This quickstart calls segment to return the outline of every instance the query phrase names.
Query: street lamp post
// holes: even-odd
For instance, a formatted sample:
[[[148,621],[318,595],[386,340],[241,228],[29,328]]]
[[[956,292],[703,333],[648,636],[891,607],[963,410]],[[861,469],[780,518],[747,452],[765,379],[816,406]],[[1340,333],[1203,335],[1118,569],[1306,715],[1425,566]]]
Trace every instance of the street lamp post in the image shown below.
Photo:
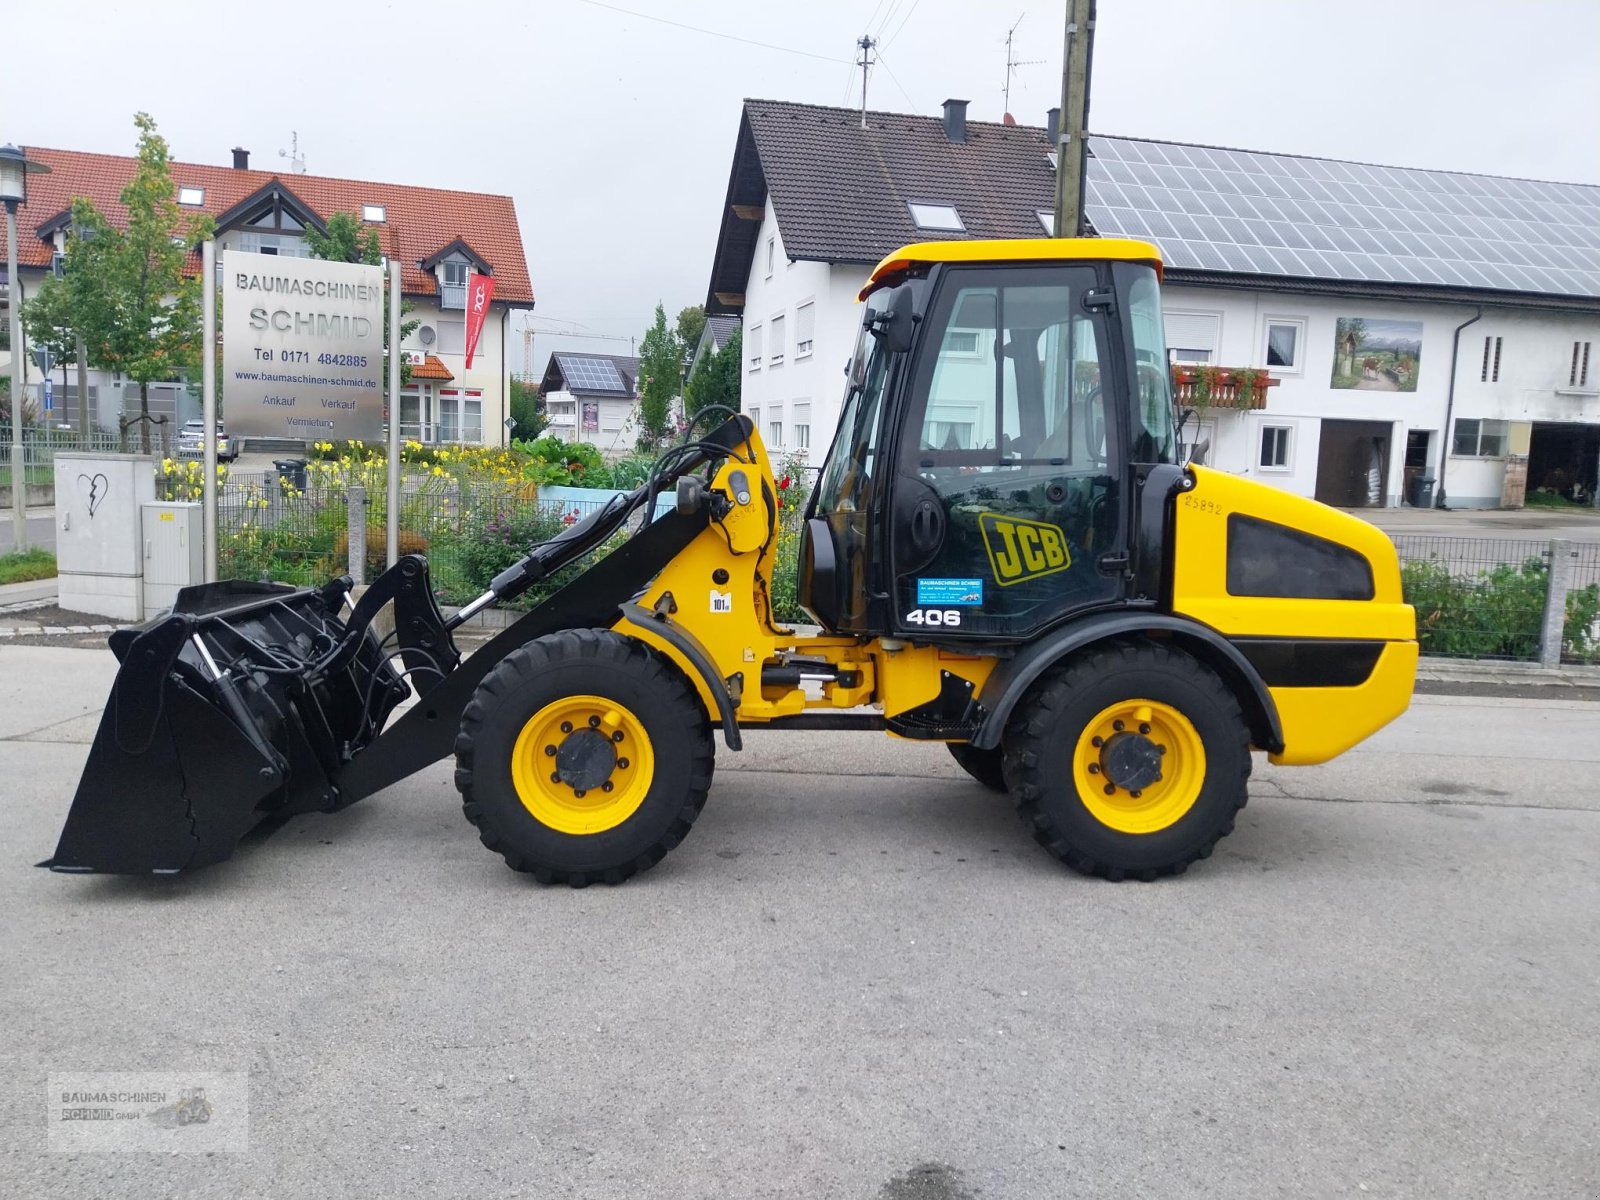
[[[6,210],[7,238],[7,291],[11,352],[11,370],[10,399],[13,440],[11,450],[11,476],[14,528],[14,548],[19,552],[27,549],[25,455],[22,430],[22,373],[26,360],[21,356],[20,287],[18,276],[17,208],[26,202],[26,178],[28,174],[49,172],[50,168],[45,164],[29,160],[23,152],[13,145],[0,146],[0,198]]]

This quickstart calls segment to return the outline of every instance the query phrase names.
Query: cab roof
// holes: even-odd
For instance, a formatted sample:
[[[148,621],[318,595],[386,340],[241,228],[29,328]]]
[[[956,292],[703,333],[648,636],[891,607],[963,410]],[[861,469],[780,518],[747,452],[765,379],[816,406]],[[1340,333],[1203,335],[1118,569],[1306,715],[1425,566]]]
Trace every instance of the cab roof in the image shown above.
[[[1116,238],[1033,238],[998,240],[972,240],[916,243],[897,250],[880,261],[858,295],[858,300],[865,300],[872,292],[894,281],[897,276],[915,267],[943,263],[999,263],[1081,261],[1127,261],[1149,263],[1160,273],[1163,267],[1160,252],[1154,244],[1136,240]]]

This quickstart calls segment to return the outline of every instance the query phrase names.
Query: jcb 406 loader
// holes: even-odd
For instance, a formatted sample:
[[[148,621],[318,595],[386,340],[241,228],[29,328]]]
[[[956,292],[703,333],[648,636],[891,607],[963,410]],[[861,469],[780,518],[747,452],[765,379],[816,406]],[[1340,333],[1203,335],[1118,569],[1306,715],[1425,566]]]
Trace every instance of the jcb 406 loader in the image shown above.
[[[912,245],[889,257],[871,275],[840,424],[804,517],[797,586],[822,635],[801,637],[774,621],[771,600],[778,508],[772,463],[749,417],[728,413],[719,427],[664,454],[648,482],[531,551],[449,621],[439,612],[422,556],[406,556],[352,604],[348,578],[314,589],[233,581],[187,589],[171,614],[111,638],[122,665],[51,867],[60,871],[177,872],[225,860],[251,826],[295,813],[338,810],[452,754],[466,816],[509,865],[544,881],[616,883],[654,864],[688,834],[712,786],[715,735],[737,751],[745,727],[871,730],[947,744],[958,763],[985,785],[1010,792],[1037,841],[1074,868],[1113,879],[1174,875],[1210,853],[1244,804],[1253,746],[1281,764],[1321,763],[1355,744],[1406,709],[1418,650],[1392,543],[1371,524],[1273,488],[1180,461],[1159,301],[1159,252],[1138,241],[1060,239]],[[478,611],[512,598],[631,527],[631,536],[466,659],[451,632]],[[372,631],[373,617],[393,604],[393,646]],[[652,521],[658,495],[671,490],[677,503]]]

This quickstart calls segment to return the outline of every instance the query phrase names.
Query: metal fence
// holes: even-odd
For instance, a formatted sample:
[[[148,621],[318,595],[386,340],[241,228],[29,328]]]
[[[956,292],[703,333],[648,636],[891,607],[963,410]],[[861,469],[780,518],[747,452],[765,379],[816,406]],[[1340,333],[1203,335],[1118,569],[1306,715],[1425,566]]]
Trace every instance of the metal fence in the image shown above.
[[[1600,662],[1600,543],[1399,535],[1393,538],[1402,563],[1402,579],[1406,599],[1416,608],[1419,638],[1424,654],[1449,657],[1537,662],[1551,666],[1564,662]]]
[[[115,452],[121,448],[117,435],[94,427],[85,434],[76,430],[44,425],[24,426],[22,438],[24,453],[25,476],[29,484],[40,485],[53,483],[54,459],[59,452]],[[9,423],[0,422],[0,486],[9,486],[11,479],[11,448],[13,444],[13,430]]]

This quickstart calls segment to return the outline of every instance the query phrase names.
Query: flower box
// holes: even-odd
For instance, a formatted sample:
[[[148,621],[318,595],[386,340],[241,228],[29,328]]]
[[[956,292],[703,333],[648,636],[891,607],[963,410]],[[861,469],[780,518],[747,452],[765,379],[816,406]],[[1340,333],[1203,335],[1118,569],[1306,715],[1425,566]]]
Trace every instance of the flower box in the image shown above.
[[[1172,366],[1172,378],[1175,398],[1180,405],[1197,409],[1220,407],[1245,411],[1262,409],[1266,406],[1267,389],[1280,383],[1263,370],[1250,368],[1231,368],[1199,364]]]

